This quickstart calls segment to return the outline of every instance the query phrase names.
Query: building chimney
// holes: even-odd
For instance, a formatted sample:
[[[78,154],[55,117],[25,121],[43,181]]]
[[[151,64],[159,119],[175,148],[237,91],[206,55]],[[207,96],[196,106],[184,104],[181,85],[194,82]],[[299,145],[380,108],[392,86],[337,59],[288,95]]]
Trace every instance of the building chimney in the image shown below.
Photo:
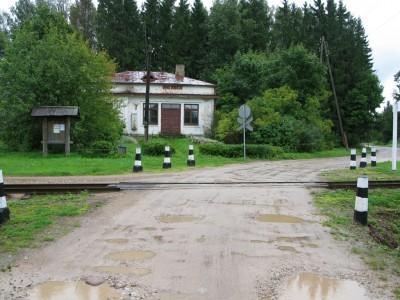
[[[185,66],[182,64],[177,64],[176,67],[175,75],[178,77],[183,77],[181,78],[185,77]]]

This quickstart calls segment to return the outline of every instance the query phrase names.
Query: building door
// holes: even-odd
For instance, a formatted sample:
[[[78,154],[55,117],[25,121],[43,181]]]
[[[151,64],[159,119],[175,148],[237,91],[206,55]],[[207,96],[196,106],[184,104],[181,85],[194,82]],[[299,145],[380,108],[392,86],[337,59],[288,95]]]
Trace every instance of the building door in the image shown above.
[[[170,135],[180,135],[181,133],[180,129],[181,119],[181,105],[179,104],[169,104],[163,103],[165,104],[161,104],[161,134]]]

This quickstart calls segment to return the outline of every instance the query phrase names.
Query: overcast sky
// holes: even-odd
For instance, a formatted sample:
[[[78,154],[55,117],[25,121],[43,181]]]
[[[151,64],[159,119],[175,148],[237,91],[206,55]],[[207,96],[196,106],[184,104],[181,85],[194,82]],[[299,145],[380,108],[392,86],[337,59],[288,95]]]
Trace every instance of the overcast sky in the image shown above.
[[[374,67],[384,88],[383,96],[386,100],[393,101],[392,95],[395,88],[394,76],[400,69],[400,35],[397,33],[400,27],[400,0],[343,0],[343,2],[352,15],[356,17],[360,17],[364,26],[372,52]],[[7,10],[14,5],[15,0],[0,0],[0,10]],[[292,0],[296,5],[301,6],[306,2],[313,3],[313,0]],[[267,0],[270,6],[280,6],[281,0]],[[212,5],[212,0],[203,0],[203,2],[208,8]],[[142,3],[144,0],[138,0],[137,3]],[[95,4],[98,1],[94,0]]]

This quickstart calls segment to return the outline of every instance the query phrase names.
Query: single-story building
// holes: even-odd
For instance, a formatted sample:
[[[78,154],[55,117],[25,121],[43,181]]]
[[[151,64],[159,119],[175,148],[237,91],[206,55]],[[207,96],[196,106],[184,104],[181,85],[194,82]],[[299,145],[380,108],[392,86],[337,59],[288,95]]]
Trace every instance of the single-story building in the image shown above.
[[[175,74],[164,72],[151,72],[150,81],[149,104],[149,135],[204,135],[205,130],[209,129],[211,126],[216,96],[216,85],[186,77],[185,77],[183,65],[177,65]],[[116,73],[112,80],[115,85],[112,91],[113,95],[122,101],[121,115],[126,125],[125,133],[135,135],[144,135],[145,129],[144,124],[146,89],[146,71],[125,71],[127,72]]]

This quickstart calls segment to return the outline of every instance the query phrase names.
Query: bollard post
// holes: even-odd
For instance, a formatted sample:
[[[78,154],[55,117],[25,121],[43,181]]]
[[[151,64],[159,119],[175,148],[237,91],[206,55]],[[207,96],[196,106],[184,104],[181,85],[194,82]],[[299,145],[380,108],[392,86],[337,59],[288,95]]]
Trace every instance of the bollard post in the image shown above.
[[[8,207],[7,208],[6,196],[4,187],[3,176],[2,170],[0,170],[0,224],[10,219],[10,211]]]
[[[350,168],[351,170],[356,169],[356,149],[351,149],[350,164]]]
[[[367,152],[365,147],[363,148],[362,149],[362,153],[360,161],[360,168],[364,168],[367,167],[366,152]]]
[[[136,148],[135,160],[133,168],[134,173],[135,172],[139,172],[143,170],[141,160],[141,148]]]
[[[367,225],[368,207],[368,177],[366,176],[359,176],[357,182],[357,188],[355,204],[354,217],[354,221],[359,223],[363,225]]]
[[[169,146],[165,146],[165,155],[163,164],[163,168],[171,168],[171,163],[170,152],[170,148]]]
[[[371,166],[374,167],[377,165],[376,156],[376,148],[372,148],[371,151]]]
[[[195,161],[194,156],[193,145],[189,145],[189,151],[187,163],[187,166],[195,166]]]

